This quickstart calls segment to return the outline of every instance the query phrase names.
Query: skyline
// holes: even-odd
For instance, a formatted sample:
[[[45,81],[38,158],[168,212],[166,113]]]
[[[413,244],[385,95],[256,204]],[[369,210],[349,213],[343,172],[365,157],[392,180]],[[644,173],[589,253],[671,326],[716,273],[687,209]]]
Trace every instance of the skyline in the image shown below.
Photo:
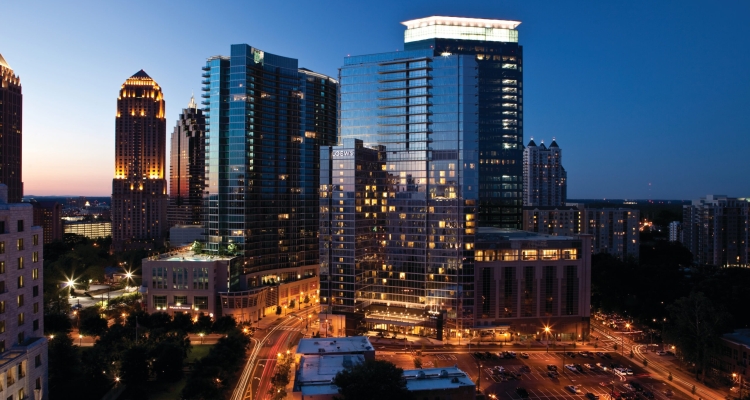
[[[642,2],[621,7],[606,4],[564,5],[542,2],[531,4],[516,2],[493,6],[475,2],[458,5],[447,2],[380,5],[367,5],[333,2],[326,8],[305,3],[276,6],[261,4],[251,7],[232,2],[236,12],[226,15],[217,9],[204,9],[200,3],[150,5],[153,11],[136,15],[142,22],[133,24],[133,10],[144,9],[137,4],[107,6],[87,2],[89,20],[82,16],[83,2],[74,7],[49,2],[42,13],[24,4],[7,5],[8,14],[17,16],[0,26],[0,52],[22,81],[24,97],[24,194],[109,196],[114,169],[114,118],[119,84],[142,68],[164,88],[167,129],[171,130],[193,94],[200,95],[201,68],[210,55],[227,55],[230,44],[245,43],[272,53],[300,59],[300,66],[336,77],[346,56],[403,50],[403,20],[438,15],[519,20],[519,43],[525,47],[525,145],[533,138],[549,144],[554,136],[564,150],[570,198],[694,199],[713,193],[742,197],[750,194],[750,185],[742,173],[744,149],[750,147],[750,113],[750,56],[747,52],[750,30],[741,17],[750,11],[750,4],[739,2],[708,10],[702,3],[692,2],[675,6]],[[221,17],[225,29],[211,29]],[[154,29],[161,40],[150,46]],[[183,21],[195,21],[190,33]],[[141,50],[128,47],[143,44]]]

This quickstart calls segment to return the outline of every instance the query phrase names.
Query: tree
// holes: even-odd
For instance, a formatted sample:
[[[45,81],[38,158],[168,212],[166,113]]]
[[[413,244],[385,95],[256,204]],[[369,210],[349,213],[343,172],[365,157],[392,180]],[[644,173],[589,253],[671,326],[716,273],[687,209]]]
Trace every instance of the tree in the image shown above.
[[[664,334],[667,340],[675,344],[682,357],[687,361],[696,364],[696,378],[703,382],[705,378],[705,374],[711,354],[711,350],[718,341],[724,324],[728,319],[723,312],[716,310],[709,298],[700,292],[692,292],[689,297],[681,298],[667,308],[671,316],[669,324]]]
[[[76,379],[80,373],[81,363],[79,349],[73,343],[72,339],[67,334],[60,334],[49,340],[48,347],[48,354],[49,388],[51,400],[68,398],[69,394],[76,392]]]
[[[305,295],[303,302],[306,304],[308,304],[310,301],[309,295]]]
[[[44,315],[44,328],[46,335],[55,334],[61,334],[66,335],[71,331],[72,327],[72,323],[70,317],[64,313],[60,312],[54,312],[54,311]]]
[[[189,314],[181,313],[176,313],[173,318],[172,325],[172,330],[175,330],[184,332],[189,333],[193,331],[193,321]]]
[[[80,333],[87,336],[102,336],[108,330],[108,324],[106,320],[100,316],[98,307],[88,307],[88,308],[81,310],[79,316],[80,319],[79,326]]]
[[[194,325],[194,331],[201,332],[210,332],[212,327],[211,317],[201,312],[198,317],[196,322]]]
[[[294,299],[293,299],[289,301],[289,308],[292,309],[294,308],[296,304]]]
[[[225,333],[237,327],[237,325],[235,320],[232,316],[226,315],[221,317],[216,319],[217,320],[213,323],[212,330],[214,332],[221,333]]]
[[[278,306],[276,308],[276,315],[280,315],[282,312],[281,308],[282,307]]]
[[[168,341],[164,341],[157,346],[154,350],[152,366],[157,379],[172,382],[179,381],[182,377],[183,372],[184,356],[183,349],[176,343]]]
[[[146,347],[142,345],[134,345],[123,352],[120,369],[122,381],[130,387],[142,387],[147,382],[149,375],[148,355]]]
[[[414,398],[412,393],[408,391],[402,369],[396,367],[393,363],[383,360],[367,360],[363,363],[357,364],[339,372],[332,382],[339,387],[339,391],[342,400],[373,400],[378,399],[401,400],[410,400]]]

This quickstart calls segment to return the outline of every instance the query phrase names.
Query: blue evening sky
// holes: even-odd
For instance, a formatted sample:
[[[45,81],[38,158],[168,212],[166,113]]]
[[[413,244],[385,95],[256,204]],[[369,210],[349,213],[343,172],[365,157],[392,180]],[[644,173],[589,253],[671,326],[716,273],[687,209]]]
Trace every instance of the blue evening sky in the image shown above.
[[[403,49],[403,28],[401,21],[433,15],[442,15],[521,20],[519,38],[524,47],[525,141],[557,138],[569,176],[568,198],[692,199],[710,193],[750,197],[750,180],[747,176],[750,145],[750,1],[661,1],[434,1],[122,1],[8,1],[0,8],[0,53],[21,77],[24,93],[24,193],[34,195],[110,195],[114,163],[114,129],[116,98],[123,81],[142,68],[163,87],[167,106],[168,136],[192,92],[200,97],[201,68],[209,55],[227,55],[232,43],[246,43],[272,53],[297,58],[302,66],[334,77],[345,56]]]

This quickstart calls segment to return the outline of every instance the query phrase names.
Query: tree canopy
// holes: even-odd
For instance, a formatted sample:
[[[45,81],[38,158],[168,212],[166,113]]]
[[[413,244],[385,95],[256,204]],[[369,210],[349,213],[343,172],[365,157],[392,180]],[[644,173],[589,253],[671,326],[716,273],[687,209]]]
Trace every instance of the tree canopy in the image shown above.
[[[334,383],[338,386],[341,400],[375,400],[379,399],[398,400],[413,400],[413,394],[407,390],[406,381],[403,375],[403,369],[396,367],[393,363],[383,360],[367,360],[363,363],[356,364],[349,368],[339,372],[334,379]]]

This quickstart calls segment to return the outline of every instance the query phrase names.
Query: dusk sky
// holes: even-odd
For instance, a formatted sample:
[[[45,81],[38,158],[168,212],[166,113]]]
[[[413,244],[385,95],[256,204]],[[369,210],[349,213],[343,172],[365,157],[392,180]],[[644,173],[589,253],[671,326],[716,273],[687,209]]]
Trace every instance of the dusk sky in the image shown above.
[[[167,108],[167,137],[193,92],[200,102],[201,68],[210,55],[228,55],[232,43],[246,43],[274,54],[300,59],[299,66],[336,77],[345,56],[403,50],[403,21],[433,15],[520,20],[519,41],[524,47],[524,141],[556,138],[563,151],[563,164],[568,173],[568,198],[693,199],[711,193],[742,197],[750,196],[748,157],[750,146],[750,1],[707,2],[703,1],[453,1],[131,1],[125,2],[79,1],[5,2],[0,11],[0,52],[22,80],[24,98],[23,141],[23,177],[26,195],[110,195],[114,168],[114,135],[116,100],[121,83],[142,68],[163,87]]]

